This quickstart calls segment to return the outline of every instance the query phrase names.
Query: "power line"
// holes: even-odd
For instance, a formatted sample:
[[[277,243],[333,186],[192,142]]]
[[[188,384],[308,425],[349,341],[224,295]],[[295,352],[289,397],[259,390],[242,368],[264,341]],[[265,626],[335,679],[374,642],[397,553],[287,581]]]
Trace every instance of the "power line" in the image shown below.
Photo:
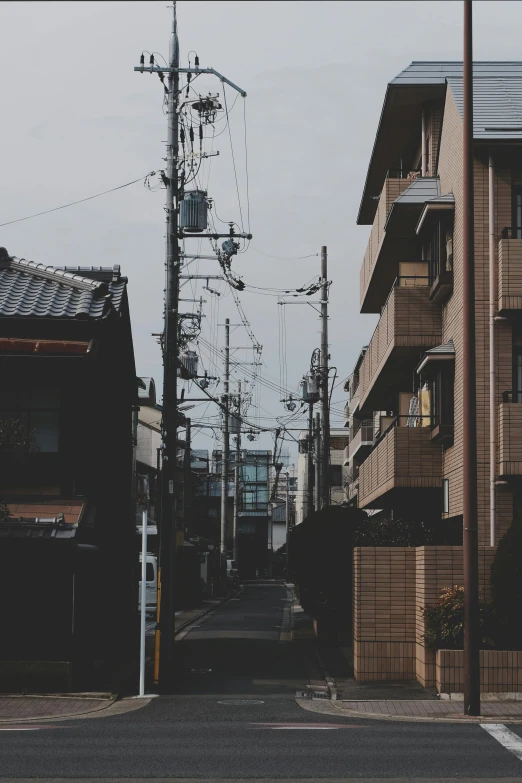
[[[91,196],[54,208],[37,213],[18,219],[6,222],[0,225],[2,227],[30,219],[64,209],[71,206],[91,200],[127,187],[141,181],[145,181],[149,177],[153,176],[157,173],[155,171],[151,171],[146,175],[127,183]]]

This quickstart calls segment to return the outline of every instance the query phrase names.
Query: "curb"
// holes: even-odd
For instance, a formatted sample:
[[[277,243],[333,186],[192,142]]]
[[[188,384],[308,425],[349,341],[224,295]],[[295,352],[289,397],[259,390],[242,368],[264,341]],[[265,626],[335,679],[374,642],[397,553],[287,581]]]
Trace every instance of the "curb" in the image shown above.
[[[440,717],[410,716],[386,715],[375,713],[363,713],[356,710],[345,709],[340,706],[343,702],[338,702],[332,705],[339,712],[349,717],[374,720],[396,721],[403,722],[425,722],[432,723],[434,722],[466,724],[497,723],[522,724],[522,718],[515,718],[512,716],[490,716],[464,717]]]
[[[58,722],[79,717],[84,717],[91,714],[105,711],[119,700],[117,696],[107,701],[103,705],[83,712],[77,712],[66,714],[47,716],[39,716],[20,718],[14,718],[0,719],[0,725],[19,724],[23,723]],[[54,698],[61,698],[61,697],[53,695]]]
[[[334,678],[330,675],[321,658],[319,650],[317,650],[316,655],[318,665],[324,677],[325,681],[327,685],[327,692],[331,701],[338,701],[338,693],[336,685]]]

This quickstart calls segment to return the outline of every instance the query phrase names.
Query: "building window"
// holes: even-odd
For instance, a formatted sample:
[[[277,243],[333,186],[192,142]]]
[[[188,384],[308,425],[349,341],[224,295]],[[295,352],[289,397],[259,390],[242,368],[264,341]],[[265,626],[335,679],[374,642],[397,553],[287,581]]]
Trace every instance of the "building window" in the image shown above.
[[[446,271],[450,272],[453,271],[453,216],[444,216],[436,221],[432,228],[431,234],[428,234],[423,244],[424,258],[428,263],[429,284],[432,285],[442,272]]]
[[[515,184],[512,189],[512,238],[518,239],[522,238],[522,184]]]
[[[347,446],[349,442],[348,438],[339,437],[330,438],[330,450],[338,450],[342,451]]]
[[[431,382],[431,426],[434,428],[443,425],[453,425],[454,421],[454,376],[453,369],[445,368],[447,369],[437,371],[433,376]]]
[[[42,453],[56,453],[59,449],[59,416],[60,396],[58,388],[46,387],[35,387],[31,388],[5,389],[0,390],[0,417],[16,419],[22,422],[32,446],[32,450]]]
[[[449,513],[449,479],[442,479],[443,499],[443,513]]]

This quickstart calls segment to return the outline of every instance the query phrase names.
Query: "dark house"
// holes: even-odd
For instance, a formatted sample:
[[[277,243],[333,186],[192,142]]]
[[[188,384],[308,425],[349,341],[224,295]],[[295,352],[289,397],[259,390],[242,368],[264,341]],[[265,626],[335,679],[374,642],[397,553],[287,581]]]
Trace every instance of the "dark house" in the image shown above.
[[[137,383],[125,276],[121,276],[119,267],[58,268],[11,257],[0,247],[0,422],[5,441],[0,443],[0,523],[0,621],[5,632],[0,635],[0,675],[2,688],[42,688],[113,687],[135,654],[138,595],[133,498],[132,408],[137,402]],[[8,441],[9,421],[23,436],[15,446]]]

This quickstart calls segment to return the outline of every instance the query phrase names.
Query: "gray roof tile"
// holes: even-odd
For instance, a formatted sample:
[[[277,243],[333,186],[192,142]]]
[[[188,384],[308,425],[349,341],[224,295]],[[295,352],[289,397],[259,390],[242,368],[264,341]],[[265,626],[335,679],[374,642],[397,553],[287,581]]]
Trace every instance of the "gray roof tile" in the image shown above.
[[[119,269],[97,270],[101,280],[84,274],[82,268],[57,268],[21,259],[5,256],[0,261],[0,316],[44,317],[97,319],[103,317],[111,308],[120,309],[127,280],[119,276]]]

